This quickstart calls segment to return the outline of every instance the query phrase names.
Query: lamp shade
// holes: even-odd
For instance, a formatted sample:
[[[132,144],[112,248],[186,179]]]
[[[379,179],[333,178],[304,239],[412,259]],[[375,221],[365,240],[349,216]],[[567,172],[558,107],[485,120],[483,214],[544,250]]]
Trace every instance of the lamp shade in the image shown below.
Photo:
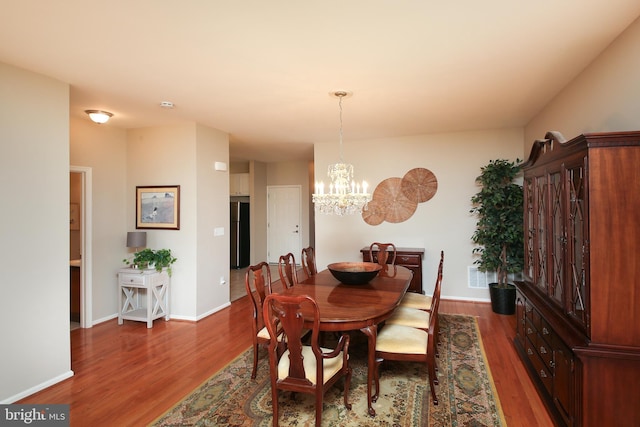
[[[126,247],[133,248],[146,247],[147,232],[127,232],[127,240]]]

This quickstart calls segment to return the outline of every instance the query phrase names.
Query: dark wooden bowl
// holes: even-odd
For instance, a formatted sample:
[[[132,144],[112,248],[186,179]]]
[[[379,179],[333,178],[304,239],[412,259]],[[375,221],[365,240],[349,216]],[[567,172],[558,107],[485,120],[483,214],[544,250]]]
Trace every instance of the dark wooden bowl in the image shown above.
[[[382,268],[382,266],[376,263],[364,262],[339,262],[330,264],[327,267],[335,278],[344,284],[355,285],[369,283],[379,272]]]

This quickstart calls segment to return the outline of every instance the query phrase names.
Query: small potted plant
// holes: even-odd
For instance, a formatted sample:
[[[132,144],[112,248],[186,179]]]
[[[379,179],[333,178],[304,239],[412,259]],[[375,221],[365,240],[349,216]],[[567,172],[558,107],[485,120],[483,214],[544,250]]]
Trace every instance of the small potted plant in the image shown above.
[[[177,261],[177,258],[173,257],[170,249],[164,249],[154,250],[147,248],[135,253],[132,259],[122,259],[125,264],[130,265],[134,268],[143,269],[153,268],[159,272],[164,268],[167,268],[167,273],[171,276],[172,272],[171,265]]]
[[[513,161],[498,159],[490,161],[488,165],[481,168],[481,174],[475,180],[483,188],[471,198],[473,206],[470,212],[477,214],[478,219],[472,241],[479,246],[473,249],[473,253],[479,255],[479,259],[474,261],[480,271],[496,272],[497,282],[489,285],[493,311],[502,314],[513,314],[515,310],[515,286],[507,282],[508,273],[521,273],[524,265],[523,192],[522,186],[514,182],[522,168],[520,158]]]
[[[172,271],[171,267],[173,263],[177,261],[177,258],[173,257],[170,249],[160,249],[155,251],[154,258],[155,267],[156,271],[160,271],[164,268],[167,268],[167,272],[171,277]]]

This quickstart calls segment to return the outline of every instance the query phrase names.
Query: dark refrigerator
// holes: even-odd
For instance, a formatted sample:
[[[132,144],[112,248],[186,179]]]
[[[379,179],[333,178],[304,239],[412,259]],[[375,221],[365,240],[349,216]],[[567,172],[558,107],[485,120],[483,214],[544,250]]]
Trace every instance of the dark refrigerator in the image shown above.
[[[249,216],[249,203],[243,202],[230,202],[230,216],[231,220],[230,233],[230,250],[231,268],[241,268],[249,266],[250,262],[250,239]]]

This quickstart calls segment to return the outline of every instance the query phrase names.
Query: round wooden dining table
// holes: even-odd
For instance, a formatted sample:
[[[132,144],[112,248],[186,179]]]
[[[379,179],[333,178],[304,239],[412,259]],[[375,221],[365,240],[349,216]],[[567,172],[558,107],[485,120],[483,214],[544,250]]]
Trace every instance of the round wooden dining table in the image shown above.
[[[320,314],[320,331],[343,331],[360,330],[368,337],[368,374],[367,393],[368,411],[371,416],[375,416],[375,411],[372,406],[372,383],[375,371],[375,352],[377,333],[377,325],[388,318],[399,305],[411,282],[413,274],[411,270],[401,266],[387,265],[376,277],[367,284],[359,285],[349,285],[343,284],[333,277],[330,271],[325,269],[289,288],[283,290],[282,294],[293,295],[309,295],[316,301]]]

